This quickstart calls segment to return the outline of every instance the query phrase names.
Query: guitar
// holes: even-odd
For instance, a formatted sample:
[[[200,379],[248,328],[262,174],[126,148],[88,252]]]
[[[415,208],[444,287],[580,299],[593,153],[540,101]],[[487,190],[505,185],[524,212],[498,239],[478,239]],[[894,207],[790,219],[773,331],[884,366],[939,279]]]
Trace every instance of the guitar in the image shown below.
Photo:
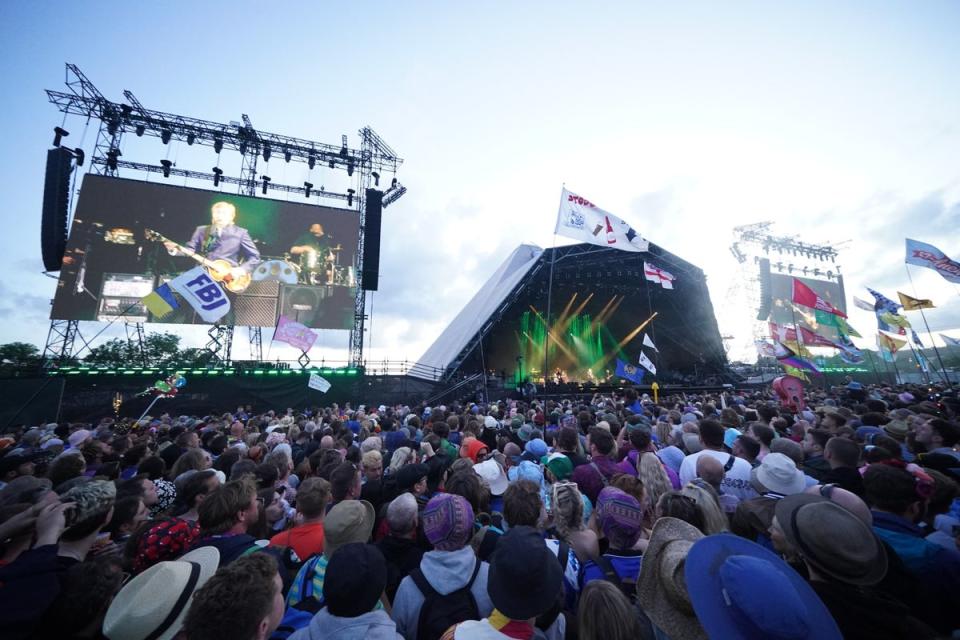
[[[252,279],[251,274],[234,275],[235,265],[224,259],[217,259],[213,260],[206,258],[193,250],[177,243],[150,229],[145,229],[145,235],[149,240],[166,243],[175,246],[180,253],[189,257],[196,261],[204,267],[212,279],[223,284],[228,290],[234,293],[241,293],[248,288]]]

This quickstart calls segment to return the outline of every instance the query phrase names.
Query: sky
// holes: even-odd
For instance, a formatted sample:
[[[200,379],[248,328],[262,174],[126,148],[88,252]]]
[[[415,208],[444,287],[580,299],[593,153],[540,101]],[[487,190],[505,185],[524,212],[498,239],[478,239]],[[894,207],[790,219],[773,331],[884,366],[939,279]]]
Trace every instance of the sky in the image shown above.
[[[751,359],[752,310],[738,304],[744,277],[729,250],[735,226],[770,220],[776,234],[839,245],[848,303],[871,286],[894,298],[898,289],[938,304],[926,314],[932,331],[960,337],[960,289],[931,271],[912,266],[913,290],[903,264],[903,237],[927,241],[960,260],[960,163],[960,85],[955,81],[960,62],[960,4],[954,2],[654,3],[480,3],[178,2],[162,3],[0,3],[0,74],[7,87],[0,105],[6,153],[0,154],[5,201],[0,217],[4,233],[0,265],[0,342],[45,343],[54,280],[42,274],[39,234],[45,155],[61,116],[42,90],[64,90],[64,62],[76,63],[106,97],[119,102],[128,88],[149,108],[228,123],[247,112],[258,129],[337,144],[343,132],[358,146],[358,129],[371,125],[405,160],[397,176],[410,191],[384,212],[380,290],[370,296],[366,359],[415,361],[512,250],[523,241],[546,247],[572,242],[552,235],[562,185],[623,218],[649,239],[704,269],[731,359]],[[131,141],[123,159],[155,163],[166,156],[182,167],[208,172],[214,152],[150,139]],[[310,357],[333,361],[346,358],[347,332],[325,331]],[[96,131],[76,116],[66,121],[70,142],[91,149]],[[306,166],[272,163],[273,180],[295,185],[306,178]],[[869,312],[850,309],[851,322],[871,345],[875,322]],[[186,347],[204,344],[202,328],[178,328]],[[246,359],[246,332],[238,330],[233,358]],[[293,351],[271,345],[269,358],[295,358]],[[103,327],[81,323],[81,334],[89,339]],[[123,327],[112,326],[96,340],[123,335]],[[313,174],[332,189],[342,177]],[[930,339],[918,317],[914,324],[926,344]]]

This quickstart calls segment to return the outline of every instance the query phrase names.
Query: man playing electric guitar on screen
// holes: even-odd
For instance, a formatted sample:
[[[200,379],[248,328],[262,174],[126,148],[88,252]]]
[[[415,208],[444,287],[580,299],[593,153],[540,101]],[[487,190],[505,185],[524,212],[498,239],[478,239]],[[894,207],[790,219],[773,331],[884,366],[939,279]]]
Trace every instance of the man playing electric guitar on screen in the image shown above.
[[[234,224],[237,210],[233,204],[220,200],[211,206],[211,224],[198,226],[184,247],[192,253],[206,258],[205,264],[215,280],[222,281],[229,291],[239,292],[245,289],[250,280],[250,275],[260,260],[260,253],[247,230]],[[181,250],[176,244],[164,238],[164,244],[171,255],[191,255]],[[229,267],[221,262],[216,266],[210,266],[206,262],[227,261]]]

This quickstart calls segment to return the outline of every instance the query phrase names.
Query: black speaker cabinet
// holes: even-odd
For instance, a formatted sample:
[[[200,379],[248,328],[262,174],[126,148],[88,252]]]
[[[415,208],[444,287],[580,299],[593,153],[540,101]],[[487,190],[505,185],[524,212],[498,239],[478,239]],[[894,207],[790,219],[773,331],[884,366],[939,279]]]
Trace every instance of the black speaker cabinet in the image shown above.
[[[67,241],[67,224],[70,182],[72,167],[72,153],[65,148],[59,147],[48,151],[42,208],[41,233],[41,251],[45,271],[58,271],[61,267]]]
[[[234,324],[242,326],[267,327],[275,326],[278,316],[278,298],[274,297],[242,294],[235,297],[234,302]]]
[[[362,286],[364,290],[376,291],[378,287],[382,215],[382,192],[375,189],[366,189],[365,201],[364,253],[363,257]]]
[[[326,297],[327,287],[303,285],[282,285],[280,289],[280,314],[285,316],[289,319],[299,322],[309,327],[316,324],[322,314],[323,301]]]

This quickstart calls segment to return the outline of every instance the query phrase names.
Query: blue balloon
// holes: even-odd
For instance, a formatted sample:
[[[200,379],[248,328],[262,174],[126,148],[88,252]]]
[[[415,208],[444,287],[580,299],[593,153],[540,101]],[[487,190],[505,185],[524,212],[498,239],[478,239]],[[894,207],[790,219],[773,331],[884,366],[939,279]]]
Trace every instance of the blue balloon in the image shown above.
[[[182,376],[178,376],[175,381],[175,386],[176,388],[180,388],[184,387],[187,383],[187,382],[186,378]]]

